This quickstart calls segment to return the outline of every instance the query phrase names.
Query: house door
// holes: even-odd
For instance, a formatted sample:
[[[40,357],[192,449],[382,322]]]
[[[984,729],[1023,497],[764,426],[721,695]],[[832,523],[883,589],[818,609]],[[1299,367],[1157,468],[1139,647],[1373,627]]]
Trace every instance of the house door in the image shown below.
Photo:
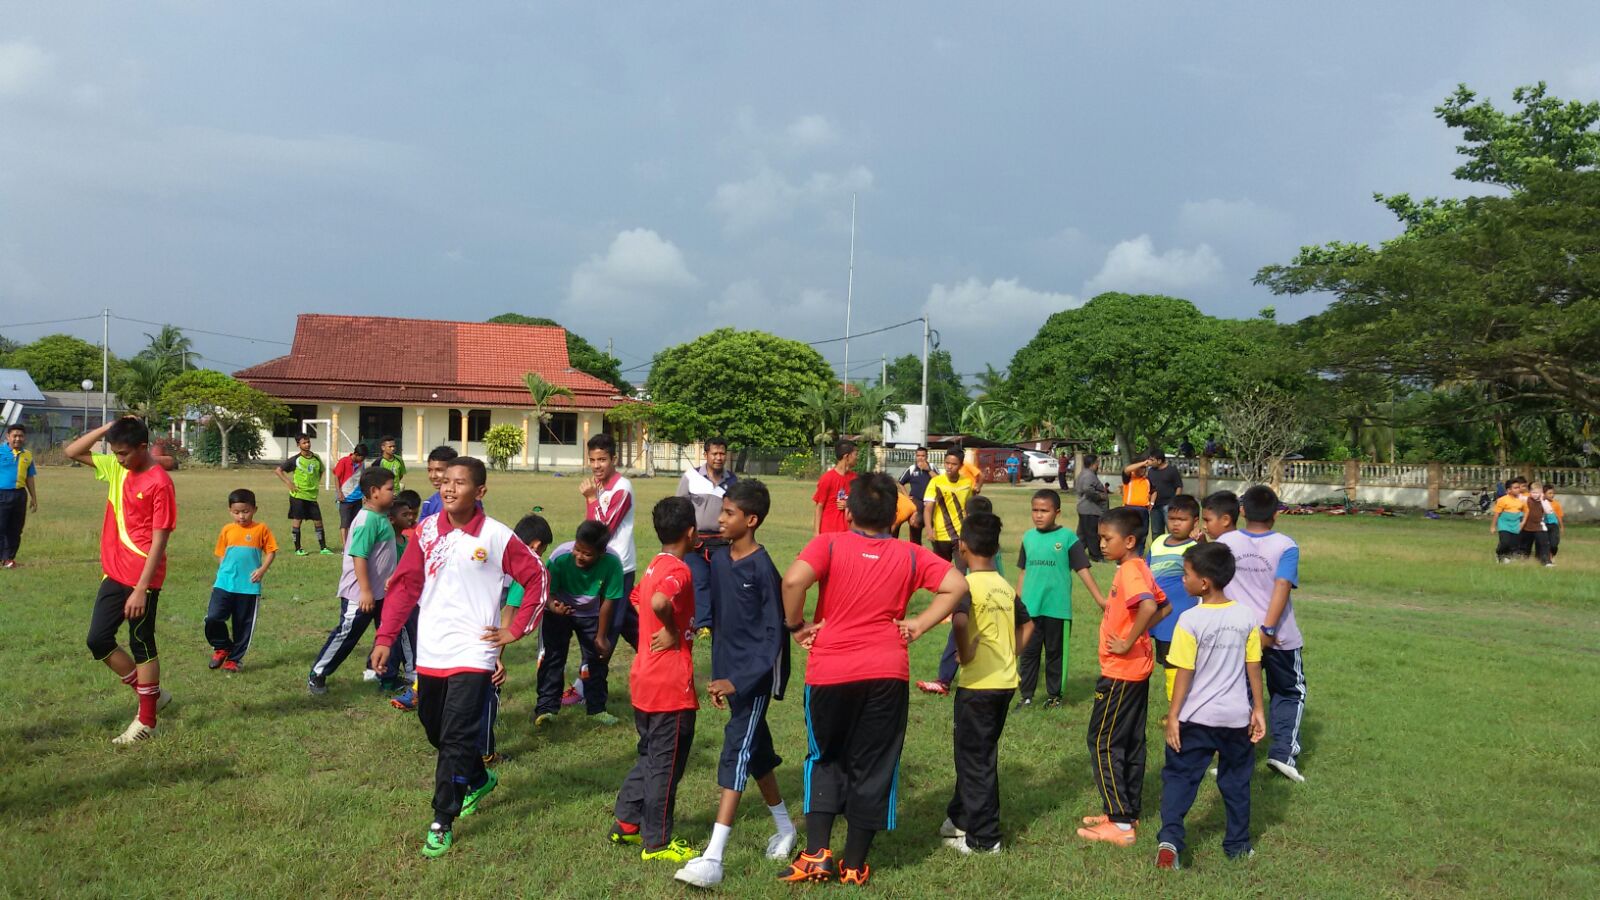
[[[360,409],[359,430],[358,440],[368,446],[370,454],[375,457],[379,451],[379,441],[386,436],[399,440],[402,433],[402,407],[368,406],[362,405]]]

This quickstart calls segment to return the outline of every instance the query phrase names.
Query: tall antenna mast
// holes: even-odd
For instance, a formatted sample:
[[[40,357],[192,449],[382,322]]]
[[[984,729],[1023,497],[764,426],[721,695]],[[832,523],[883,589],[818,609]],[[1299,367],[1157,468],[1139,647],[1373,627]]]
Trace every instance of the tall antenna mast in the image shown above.
[[[849,380],[849,339],[851,327],[851,317],[853,301],[853,265],[856,230],[856,211],[857,195],[853,192],[852,197],[851,230],[848,275],[847,282],[847,297],[846,322],[844,340],[844,361],[843,382],[847,387]]]

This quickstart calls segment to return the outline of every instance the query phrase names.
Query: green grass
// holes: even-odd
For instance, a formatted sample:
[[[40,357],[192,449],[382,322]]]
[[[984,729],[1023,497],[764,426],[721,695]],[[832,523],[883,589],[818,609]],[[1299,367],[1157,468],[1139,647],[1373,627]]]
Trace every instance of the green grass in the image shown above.
[[[0,573],[0,652],[9,676],[0,706],[0,896],[683,896],[669,865],[652,867],[604,842],[616,788],[633,759],[635,738],[627,724],[603,730],[568,712],[537,737],[530,731],[535,641],[513,645],[498,739],[514,757],[480,814],[459,825],[455,850],[439,862],[417,854],[429,813],[434,756],[413,717],[394,711],[360,679],[359,657],[349,660],[321,699],[304,693],[305,670],[335,618],[337,558],[281,558],[268,577],[254,646],[239,676],[207,670],[202,624],[227,489],[248,485],[267,498],[261,516],[287,545],[283,491],[265,470],[178,472],[181,516],[159,614],[163,683],[176,694],[156,741],[129,749],[108,743],[133,715],[134,699],[82,646],[95,585],[103,492],[87,470],[52,467],[39,477],[46,507],[28,526],[21,570]],[[1090,600],[1077,604],[1067,709],[1013,715],[1001,748],[1005,856],[957,859],[934,836],[952,787],[949,700],[914,695],[902,777],[901,827],[876,843],[872,891],[884,896],[1163,896],[1537,896],[1589,894],[1600,872],[1600,818],[1593,781],[1600,706],[1600,530],[1573,527],[1557,569],[1494,565],[1486,523],[1292,517],[1280,524],[1304,546],[1299,618],[1308,637],[1304,786],[1257,772],[1252,829],[1259,855],[1247,864],[1226,865],[1221,852],[1222,807],[1207,787],[1190,816],[1193,864],[1177,875],[1152,869],[1160,789],[1162,699],[1152,699],[1144,830],[1134,851],[1085,845],[1072,835],[1077,816],[1097,810],[1084,743],[1098,617]],[[678,806],[679,834],[703,845],[715,810],[715,761],[725,714],[705,707]],[[542,505],[563,537],[582,514],[575,478],[494,475],[488,509],[508,521],[532,504]],[[790,897],[762,856],[768,815],[752,796],[729,848],[725,894]],[[774,480],[775,514],[762,536],[781,566],[794,556],[810,528],[809,485]],[[772,710],[784,794],[798,818],[804,730],[798,694]],[[1026,490],[994,489],[1009,556],[1026,524]],[[945,635],[940,629],[912,647],[914,676],[929,677]],[[676,485],[672,479],[639,480],[642,511]],[[625,677],[617,677],[612,709],[626,718]],[[641,517],[641,556],[651,552]]]

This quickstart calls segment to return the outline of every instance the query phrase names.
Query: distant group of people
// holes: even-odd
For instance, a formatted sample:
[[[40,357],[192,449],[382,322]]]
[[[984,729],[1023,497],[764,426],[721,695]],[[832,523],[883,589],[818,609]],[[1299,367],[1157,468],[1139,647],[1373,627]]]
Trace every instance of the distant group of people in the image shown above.
[[[1491,532],[1497,539],[1495,553],[1498,563],[1508,563],[1521,559],[1535,558],[1542,566],[1553,567],[1559,551],[1564,521],[1564,512],[1553,485],[1517,476],[1506,482],[1505,493],[1496,499],[1491,510]]]

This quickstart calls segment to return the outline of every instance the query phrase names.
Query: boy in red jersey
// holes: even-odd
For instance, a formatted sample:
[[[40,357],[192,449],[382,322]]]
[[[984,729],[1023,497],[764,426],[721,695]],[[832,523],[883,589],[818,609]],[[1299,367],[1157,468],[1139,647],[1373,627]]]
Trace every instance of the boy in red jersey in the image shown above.
[[[908,716],[909,662],[905,645],[951,613],[966,590],[966,581],[950,564],[925,548],[895,539],[890,532],[896,513],[898,487],[892,478],[880,472],[857,479],[847,501],[851,531],[819,534],[804,548],[783,579],[786,626],[810,652],[807,663],[805,701],[810,751],[805,762],[807,847],[778,878],[787,882],[828,881],[865,885],[871,873],[865,859],[876,832],[894,827],[899,762]],[[830,846],[833,823],[841,813],[849,823],[845,847],[836,868]],[[913,620],[903,620],[908,600],[919,588],[937,592],[927,608]],[[821,586],[812,625],[803,619],[807,593],[813,584]]]
[[[630,671],[629,685],[639,737],[638,760],[625,779],[615,803],[615,823],[608,838],[615,844],[641,845],[641,859],[682,863],[698,855],[684,840],[672,837],[676,793],[692,746],[698,701],[694,683],[693,640],[694,584],[684,557],[698,541],[694,507],[686,497],[668,497],[658,502],[652,512],[653,525],[662,548],[649,565],[629,599],[637,611],[639,646]]]
[[[171,695],[160,687],[155,633],[158,601],[166,570],[166,548],[177,519],[175,490],[166,470],[150,452],[147,427],[137,418],[127,416],[84,434],[65,447],[66,456],[94,469],[97,480],[108,483],[108,498],[102,526],[101,561],[104,575],[97,595],[87,639],[88,650],[137,692],[138,715],[113,744],[132,744],[155,736],[158,710],[170,703]],[[117,644],[117,629],[127,620],[131,655]],[[111,453],[98,455],[91,448],[103,437]]]

